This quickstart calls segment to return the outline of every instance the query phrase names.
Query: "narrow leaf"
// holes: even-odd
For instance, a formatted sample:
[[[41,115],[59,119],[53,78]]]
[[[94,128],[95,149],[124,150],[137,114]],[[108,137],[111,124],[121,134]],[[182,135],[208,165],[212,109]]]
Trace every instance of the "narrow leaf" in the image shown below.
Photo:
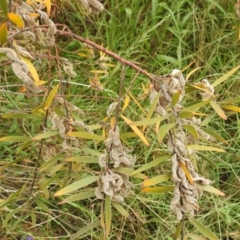
[[[18,15],[13,13],[8,13],[8,17],[19,29],[23,29],[24,27],[24,22],[21,16]]]
[[[58,91],[59,85],[58,83],[56,86],[55,85],[53,89],[52,89],[47,97],[44,108],[44,110],[47,110],[50,106],[54,98]]]
[[[115,171],[123,174],[128,176],[132,176],[132,174],[134,171],[132,168],[120,167],[116,168],[115,167]],[[149,177],[141,173],[135,173],[133,177],[145,180],[145,179],[149,179],[147,178]]]
[[[39,82],[40,81],[39,78],[38,74],[34,66],[31,61],[27,58],[22,56],[20,56],[22,60],[26,63],[30,72],[32,76],[35,81],[36,86]]]
[[[174,235],[173,240],[178,240],[179,239],[182,227],[182,225],[180,221],[177,225],[176,230]]]
[[[195,219],[193,218],[189,218],[189,221],[195,226],[197,230],[203,234],[203,235],[211,240],[219,240],[219,238],[206,227]]]
[[[0,45],[1,45],[7,41],[7,33],[8,35],[7,30],[7,25],[8,24],[4,23],[0,26]]]
[[[146,187],[155,185],[161,183],[170,179],[171,179],[172,174],[171,173],[167,173],[167,174],[156,176],[152,178],[148,179],[143,182],[143,186]]]
[[[202,130],[211,136],[220,141],[226,144],[228,144],[228,142],[217,133],[215,132],[217,131],[213,131],[208,128],[201,127]]]
[[[209,240],[207,238],[193,234],[189,233],[186,235],[189,237],[193,240]]]
[[[236,67],[231,70],[221,77],[215,81],[212,85],[214,87],[215,87],[221,83],[226,80],[237,71],[240,67],[240,65]]]
[[[17,113],[15,114],[6,114],[1,116],[2,118],[7,119],[39,119],[43,118],[43,116],[39,114],[27,114],[21,113]]]
[[[164,120],[170,117],[168,116],[170,115],[165,115],[167,116],[155,117],[157,118],[147,119],[147,118],[140,121],[135,121],[130,123],[130,125],[139,126],[147,125],[151,125],[157,123],[159,123]]]
[[[171,156],[169,155],[165,155],[163,156],[162,156],[150,162],[145,164],[139,168],[134,171],[133,171],[131,175],[134,175],[143,171],[145,171],[161,163],[162,162],[167,160],[171,158]]]
[[[109,235],[111,230],[112,214],[111,204],[111,200],[109,196],[106,196],[105,199],[105,222],[106,220],[105,225],[105,236],[107,239]]]
[[[58,160],[63,159],[63,158],[65,154],[64,153],[60,153],[58,154],[49,160],[47,161],[43,164],[41,166],[39,169],[39,173],[40,172],[50,169],[48,168],[51,168],[52,165],[58,161]]]
[[[172,107],[174,107],[178,102],[182,91],[180,90],[174,94],[172,98]]]
[[[193,186],[194,184],[191,174],[190,174],[188,169],[185,165],[185,164],[180,161],[179,160],[180,165],[186,176],[190,184]]]
[[[179,117],[184,118],[192,118],[194,115],[194,113],[190,111],[185,111],[185,109],[179,113]]]
[[[8,11],[7,4],[7,0],[0,0],[0,8],[1,8],[4,15],[7,16]]]
[[[93,190],[84,191],[77,194],[72,195],[70,196],[58,203],[58,205],[66,203],[75,202],[73,201],[78,201],[86,199],[88,199],[95,196],[95,189],[91,189]]]
[[[43,133],[33,137],[32,140],[39,140],[47,138],[49,138],[58,134],[60,132],[56,130],[55,131],[51,131]]]
[[[25,142],[31,140],[31,139],[30,137],[22,136],[8,136],[0,138],[0,141],[5,142]]]
[[[122,109],[123,113],[129,104],[130,100],[130,96],[128,95],[126,95],[123,108]]]
[[[75,156],[77,157],[72,157],[65,160],[67,161],[81,163],[98,163],[98,158],[93,156]]]
[[[44,5],[45,5],[47,9],[47,13],[49,17],[50,16],[51,10],[51,0],[44,0]]]
[[[198,133],[194,126],[190,125],[184,125],[183,127],[196,139],[198,139],[199,138]]]
[[[74,240],[79,239],[82,235],[87,233],[88,232],[89,232],[93,229],[99,226],[99,224],[100,223],[97,222],[93,223],[87,224],[87,226],[81,228],[77,233],[73,234],[70,238],[70,240]]]
[[[141,190],[141,192],[148,193],[156,193],[156,194],[169,192],[174,190],[174,186],[165,186],[161,187],[146,187]]]
[[[215,101],[211,101],[210,103],[212,107],[218,115],[224,119],[225,120],[227,120],[227,117],[224,112],[220,107]]]
[[[225,152],[225,150],[223,149],[218,148],[209,146],[199,145],[187,145],[187,148],[192,150],[201,151],[212,151],[221,152]]]
[[[240,107],[227,105],[228,106],[224,106],[221,108],[228,110],[240,113]]]
[[[129,217],[129,213],[122,207],[123,206],[118,203],[114,202],[112,202],[112,204],[121,215],[122,213],[122,217],[123,215],[126,219],[127,218]]]
[[[121,116],[124,120],[132,129],[145,144],[145,145],[149,146],[149,142],[148,141],[143,134],[136,126],[130,124],[132,124],[132,121],[125,117],[126,116],[121,115]]]
[[[160,127],[162,128],[159,129],[158,136],[158,141],[161,143],[163,140],[165,136],[169,131],[171,129],[177,124],[175,123],[168,123],[170,124],[166,124]]]
[[[79,138],[88,139],[99,141],[103,141],[104,140],[103,136],[97,135],[92,133],[86,132],[70,132],[66,135],[70,136],[79,137]]]
[[[197,188],[201,189],[201,190],[205,191],[221,196],[225,196],[225,194],[219,190],[209,185],[203,185],[196,183]]]
[[[60,196],[74,191],[82,188],[89,185],[94,182],[95,182],[100,179],[100,176],[89,176],[91,177],[86,177],[80,180],[73,183],[62,189],[53,195],[56,196]]]
[[[156,96],[152,104],[151,105],[151,106],[147,114],[146,120],[147,119],[151,119],[151,117],[154,112],[158,102],[159,102],[159,98],[161,93],[160,91]],[[142,130],[144,131],[146,129],[146,125],[144,125]]]
[[[186,77],[186,81],[188,81],[188,80],[193,73],[202,68],[204,67],[198,67],[194,69],[188,73]]]
[[[196,112],[202,107],[206,105],[212,101],[210,100],[206,100],[202,101],[198,103],[191,105],[183,109],[186,111],[191,111]]]

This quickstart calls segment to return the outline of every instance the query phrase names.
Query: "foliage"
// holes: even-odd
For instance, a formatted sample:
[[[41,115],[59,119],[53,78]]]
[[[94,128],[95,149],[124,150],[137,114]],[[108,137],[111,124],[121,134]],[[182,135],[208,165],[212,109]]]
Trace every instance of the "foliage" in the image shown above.
[[[0,140],[1,156],[0,204],[2,227],[0,235],[2,239],[32,239],[55,238],[70,239],[237,239],[239,226],[238,215],[238,175],[239,168],[237,151],[239,147],[238,118],[239,106],[238,85],[240,27],[239,22],[239,0],[235,5],[220,1],[202,1],[195,3],[183,0],[179,1],[118,1],[107,0],[103,4],[96,0],[78,1],[56,1],[44,0],[10,1],[10,7],[5,0],[0,5],[2,13],[0,31],[1,83],[1,136]]]

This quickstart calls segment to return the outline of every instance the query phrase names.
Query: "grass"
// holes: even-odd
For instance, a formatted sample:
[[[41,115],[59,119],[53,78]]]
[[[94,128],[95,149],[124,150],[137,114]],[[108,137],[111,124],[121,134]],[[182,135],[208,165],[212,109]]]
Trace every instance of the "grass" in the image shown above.
[[[184,69],[184,76],[194,69],[199,68],[189,79],[190,84],[206,77],[213,82],[230,70],[239,65],[239,41],[238,37],[239,23],[234,11],[234,4],[225,0],[189,2],[185,0],[171,1],[143,0],[123,1],[104,0],[105,10],[99,14],[86,16],[78,3],[67,3],[63,1],[57,5],[58,14],[52,17],[58,22],[67,24],[73,32],[104,46],[123,57],[136,63],[150,73],[159,74],[169,73],[174,68]],[[22,236],[31,235],[38,239],[69,239],[71,235],[93,222],[100,219],[100,208],[101,202],[95,199],[84,200],[58,206],[59,199],[52,195],[68,183],[79,180],[85,172],[95,171],[94,167],[79,165],[69,166],[61,158],[51,171],[41,173],[36,186],[42,191],[36,191],[34,197],[29,199],[24,192],[28,192],[34,170],[34,165],[40,144],[29,145],[21,149],[21,143],[0,143],[1,200],[8,197],[17,190],[25,186],[23,193],[19,193],[19,197],[2,208],[1,213],[2,228],[0,235],[2,239],[18,239]],[[227,152],[223,154],[209,153],[203,155],[215,165],[213,169],[208,162],[201,158],[199,164],[204,175],[215,181],[213,185],[225,193],[227,197],[219,197],[205,192],[200,201],[200,209],[195,218],[223,240],[239,239],[240,235],[239,196],[240,198],[239,181],[240,170],[239,157],[240,140],[239,133],[239,118],[237,113],[229,112],[228,121],[221,120],[216,114],[209,123],[212,128],[228,141]],[[77,53],[88,53],[87,49],[79,42],[61,37],[56,40],[60,55],[73,61],[75,71],[79,74],[73,81],[82,85],[67,84],[63,90],[67,99],[85,111],[84,122],[90,125],[103,123],[109,104],[117,100],[121,75],[121,65],[114,60],[109,63],[115,65],[107,69],[108,75],[98,79],[108,91],[96,91],[87,87],[94,75],[91,71],[101,69],[96,62],[100,53],[95,50],[95,57],[81,57]],[[168,240],[172,239],[178,223],[169,209],[172,193],[149,195],[140,193],[141,180],[134,180],[135,188],[122,206],[129,212],[131,216],[128,220],[116,211],[113,212],[112,229],[109,239],[145,239],[154,240],[161,239]],[[16,94],[18,81],[14,75],[10,73],[8,78],[3,77],[4,69],[0,65],[1,77],[1,85],[12,85],[2,90],[0,114],[6,114],[18,111],[29,112],[41,103],[42,97],[27,98],[20,94]],[[153,129],[148,129],[147,133],[151,143],[150,147],[144,147],[139,139],[126,139],[125,143],[132,148],[137,156],[136,168],[162,155],[166,146],[159,144]],[[43,119],[21,120],[0,118],[1,135],[36,135],[42,131],[40,125]],[[135,70],[125,67],[124,96],[128,91],[137,99],[143,92],[142,85],[147,86],[149,80],[141,75],[136,76]],[[217,101],[237,97],[239,92],[238,72],[216,87]],[[50,59],[48,65],[45,63],[36,65],[42,79],[48,79],[51,70],[50,80],[59,79],[56,62]],[[132,120],[139,120],[146,116],[132,100],[124,114]],[[168,162],[143,172],[150,177],[168,172],[171,166]],[[82,235],[77,239],[100,239],[99,226]],[[99,151],[103,150],[103,146],[84,141],[85,146]],[[186,221],[186,231],[199,235],[199,231]],[[145,112],[149,107],[148,98],[138,101]],[[120,118],[119,123],[122,133],[131,131]],[[200,100],[197,95],[189,95],[187,102]],[[49,139],[46,143],[48,148],[55,143]],[[213,111],[209,108],[205,108],[206,114]]]

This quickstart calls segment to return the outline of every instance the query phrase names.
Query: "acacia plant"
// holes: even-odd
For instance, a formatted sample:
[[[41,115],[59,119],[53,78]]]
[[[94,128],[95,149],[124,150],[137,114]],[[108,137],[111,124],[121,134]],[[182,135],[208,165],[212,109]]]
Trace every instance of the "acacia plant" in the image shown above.
[[[117,238],[114,230],[118,225],[113,216],[121,216],[127,221],[132,221],[137,214],[126,203],[128,197],[134,197],[140,189],[141,193],[167,194],[166,202],[178,223],[173,239],[204,239],[191,233],[191,228],[185,226],[186,221],[191,222],[201,234],[210,239],[219,239],[217,235],[201,224],[195,216],[200,209],[199,199],[206,191],[224,197],[224,193],[214,187],[214,179],[208,179],[205,172],[201,172],[201,167],[203,155],[200,151],[210,151],[223,152],[227,141],[207,126],[214,114],[207,115],[199,110],[210,106],[219,117],[226,120],[227,116],[222,109],[237,111],[235,106],[229,105],[229,101],[222,101],[220,106],[214,93],[214,89],[239,69],[239,65],[211,84],[206,78],[195,84],[190,84],[188,80],[199,69],[195,69],[185,78],[181,70],[172,69],[165,75],[151,74],[134,63],[99,45],[72,32],[67,25],[58,24],[51,20],[51,0],[40,1],[36,0],[19,1],[15,0],[1,1],[2,23],[0,27],[1,60],[5,73],[2,77],[2,84],[14,83],[15,91],[22,92],[24,97],[14,104],[13,108],[1,115],[2,122],[16,126],[15,134],[5,132],[0,139],[6,152],[1,163],[1,199],[0,206],[2,213],[2,238],[7,239],[8,234],[13,234],[15,226],[10,224],[12,218],[18,219],[17,224],[25,224],[25,229],[22,234],[34,235],[34,239],[40,239],[45,234],[31,230],[40,226],[48,216],[63,228],[51,235],[65,239],[88,239],[89,234],[96,239]],[[78,84],[84,89],[86,85],[73,81],[78,77],[72,58],[62,57],[57,42],[67,38],[80,42],[85,52],[90,56],[97,54],[99,58],[94,63],[96,68],[88,86],[96,95],[102,92],[109,94],[111,101],[103,119],[91,117],[88,110],[84,111],[71,101],[71,92],[67,94],[67,85]],[[116,94],[101,83],[99,75],[103,73],[107,79],[113,59],[121,64],[121,73],[117,76],[119,92]],[[137,78],[141,73],[149,83],[143,89],[142,100],[148,102],[147,110],[141,106],[141,101],[136,99],[131,92],[131,85]],[[156,139],[160,150],[152,155],[153,160],[139,165],[138,151],[134,148],[136,142],[141,148],[150,149]],[[86,14],[97,13],[105,10],[101,2],[96,0],[80,1]],[[150,168],[159,167],[161,163],[165,164],[164,173],[153,177],[147,173]],[[137,72],[130,84],[126,86],[125,75],[126,68],[133,68]],[[132,101],[136,103],[141,113],[136,116],[127,116],[129,106]],[[186,97],[200,92],[201,99],[197,102],[186,101]],[[63,221],[54,219],[61,218],[63,206],[67,206],[69,214],[65,216]]]

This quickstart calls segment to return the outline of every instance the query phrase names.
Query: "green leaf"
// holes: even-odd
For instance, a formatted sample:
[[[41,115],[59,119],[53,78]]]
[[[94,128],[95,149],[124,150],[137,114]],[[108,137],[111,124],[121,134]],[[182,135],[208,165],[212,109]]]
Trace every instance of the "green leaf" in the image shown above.
[[[7,33],[8,35],[7,29],[7,25],[8,24],[4,23],[0,26],[0,45],[4,44],[7,40]]]
[[[190,125],[183,125],[184,128],[196,139],[198,139],[199,138],[198,133],[194,126]]]
[[[7,17],[8,12],[7,1],[8,0],[0,0],[0,7],[2,10],[3,14]]]
[[[66,135],[70,136],[77,137],[85,139],[89,139],[99,141],[103,141],[104,139],[104,137],[99,135],[94,134],[86,132],[70,132]]]
[[[133,171],[134,172],[133,168],[119,167],[114,169],[116,170],[115,171],[123,174],[128,176],[132,176]],[[146,175],[140,173],[136,173],[133,177],[139,178],[140,179],[144,179],[144,180],[148,178]]]
[[[105,226],[105,236],[107,239],[109,235],[111,230],[112,214],[111,204],[111,200],[109,196],[106,196],[105,199],[105,221],[106,219]]]
[[[219,240],[219,238],[206,227],[195,219],[193,218],[189,218],[189,221],[195,226],[198,231],[202,233],[205,237],[209,238],[209,240]]]
[[[198,103],[191,105],[185,108],[184,107],[184,111],[191,111],[196,112],[202,107],[206,105],[212,101],[210,100],[205,100],[203,101],[202,101]]]
[[[62,189],[53,195],[56,196],[60,196],[66,194],[67,194],[74,191],[82,188],[89,185],[94,182],[95,182],[100,179],[100,176],[89,176],[91,177],[86,177],[80,180],[73,183]]]
[[[170,117],[168,116],[170,115],[165,115],[167,116],[163,116],[150,119],[146,119],[139,121],[131,122],[129,125],[139,126],[150,125],[157,123],[159,123],[164,120]]]
[[[121,215],[122,213],[122,217],[123,215],[126,219],[127,218],[129,217],[129,213],[122,207],[123,206],[118,203],[114,202],[112,202],[112,204]]]
[[[58,83],[56,86],[55,85],[53,89],[52,89],[47,97],[44,108],[44,110],[47,110],[50,106],[54,98],[58,91],[59,85]]]
[[[73,162],[84,163],[98,163],[98,159],[97,157],[89,156],[75,156],[77,157],[72,157],[65,160],[68,161]]]
[[[189,233],[186,235],[191,238],[193,240],[207,240],[207,238],[193,234]]]
[[[163,139],[165,136],[169,131],[171,129],[177,124],[175,123],[168,123],[170,124],[165,124],[162,126],[161,127],[159,130],[158,135],[158,140],[160,143],[164,140]]]
[[[85,200],[83,199],[88,199],[95,196],[95,189],[90,189],[87,191],[85,191],[72,195],[58,203],[59,205],[61,204],[68,203],[76,201]]]
[[[224,119],[225,120],[227,120],[227,117],[224,112],[220,107],[215,101],[211,101],[210,103],[212,107],[218,115]]]
[[[0,141],[5,142],[25,142],[31,140],[31,139],[30,137],[22,136],[8,136],[0,138]]]
[[[185,109],[183,110],[179,113],[179,117],[182,118],[192,118],[194,115],[194,113],[190,111],[185,111]]]
[[[182,227],[182,225],[180,221],[177,225],[176,230],[174,235],[173,240],[178,240],[179,239]]]
[[[217,131],[213,131],[208,128],[201,127],[202,130],[211,136],[220,141],[228,145],[228,142],[217,133],[215,132]]]
[[[214,87],[215,87],[221,83],[226,80],[237,71],[240,67],[240,65],[236,67],[231,70],[221,77],[215,81],[212,85]]]
[[[178,102],[182,91],[180,90],[174,94],[172,98],[172,107],[174,107]]]
[[[205,191],[221,196],[225,196],[225,194],[219,190],[209,185],[203,185],[196,183],[197,188],[201,189],[201,190]]]
[[[218,148],[209,146],[199,145],[187,145],[187,148],[192,150],[201,151],[212,151],[221,152],[225,152],[225,150],[223,149]]]
[[[84,234],[85,234],[95,228],[99,226],[99,224],[100,223],[97,222],[93,223],[87,224],[87,226],[81,228],[77,233],[73,234],[70,238],[70,240],[75,240],[80,238],[78,237],[80,237]]]
[[[41,166],[39,169],[39,173],[40,172],[47,170],[55,163],[60,159],[63,159],[65,155],[64,153],[59,153],[59,154],[55,156],[49,160],[47,161],[43,164]]]
[[[157,194],[169,192],[174,190],[174,186],[170,185],[170,186],[154,187],[149,187],[151,188],[146,187],[141,190],[141,192],[148,193],[155,193]]]
[[[53,131],[51,131],[43,133],[44,134],[40,134],[38,135],[33,137],[32,140],[39,140],[47,138],[49,138],[58,134],[60,132],[57,130]]]
[[[153,177],[153,178],[148,179],[143,182],[143,186],[146,187],[158,184],[168,180],[171,179],[172,174],[171,173],[167,173],[162,175],[161,175]]]
[[[44,211],[50,213],[48,212],[52,212],[51,211],[46,204],[42,202],[39,198],[40,197],[36,198],[35,197],[35,201],[40,209]]]
[[[162,162],[167,160],[171,158],[171,155],[166,155],[162,156],[150,162],[145,164],[139,168],[132,172],[131,176],[132,174],[132,176],[143,171],[145,171],[157,165]]]

